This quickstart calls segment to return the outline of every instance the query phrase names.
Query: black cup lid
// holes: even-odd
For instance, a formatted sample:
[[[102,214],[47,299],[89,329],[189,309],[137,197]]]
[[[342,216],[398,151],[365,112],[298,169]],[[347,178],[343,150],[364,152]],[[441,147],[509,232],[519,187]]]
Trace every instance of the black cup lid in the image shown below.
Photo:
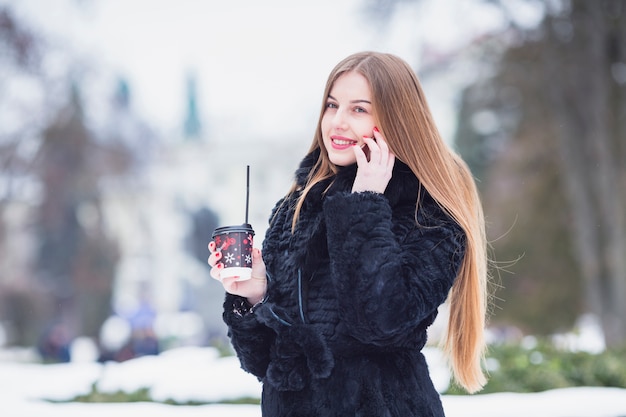
[[[224,226],[216,228],[211,236],[214,237],[219,234],[232,233],[249,233],[254,235],[254,230],[250,224],[244,223],[245,224],[238,225]]]

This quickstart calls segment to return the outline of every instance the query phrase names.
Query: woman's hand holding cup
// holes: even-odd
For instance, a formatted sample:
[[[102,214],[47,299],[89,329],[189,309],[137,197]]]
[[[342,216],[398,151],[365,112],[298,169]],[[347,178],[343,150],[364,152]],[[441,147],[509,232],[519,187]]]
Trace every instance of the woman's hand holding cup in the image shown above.
[[[216,248],[215,241],[211,241],[208,245],[210,255],[207,261],[211,267],[210,273],[211,277],[221,282],[227,292],[234,295],[238,295],[247,298],[248,302],[253,305],[259,302],[264,298],[267,287],[266,270],[261,251],[255,247],[252,251],[252,269],[250,279],[240,280],[238,276],[221,277],[221,272],[224,268],[221,249]]]

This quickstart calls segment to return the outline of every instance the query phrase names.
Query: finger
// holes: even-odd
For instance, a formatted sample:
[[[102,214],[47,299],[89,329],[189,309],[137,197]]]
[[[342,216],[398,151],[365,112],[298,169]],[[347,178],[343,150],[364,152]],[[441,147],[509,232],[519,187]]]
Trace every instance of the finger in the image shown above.
[[[383,139],[384,141],[384,138],[382,134],[377,127],[374,127],[372,131],[373,131],[373,137],[376,139]]]
[[[354,145],[353,148],[356,159],[357,165],[360,166],[367,163],[367,158],[365,153],[362,147]]]
[[[369,149],[369,162],[380,163],[381,159],[381,149],[377,142],[375,138],[367,137],[362,138],[367,145]]]
[[[239,276],[233,276],[231,277],[227,277],[223,279],[222,278],[222,283],[226,292],[233,294],[233,293],[237,292],[238,282]]]
[[[216,250],[216,246],[214,241],[210,241],[212,242],[209,242],[208,246],[208,250],[211,252],[215,252]]]
[[[378,129],[374,129],[373,133],[378,145],[383,153],[387,152],[389,154],[390,150],[387,142],[385,138],[382,134]]]
[[[217,251],[219,252],[214,252],[209,256],[208,261],[209,265],[213,267],[215,267],[218,263],[218,262],[222,257],[222,256],[221,252]]]
[[[390,151],[388,155],[387,166],[387,170],[389,171],[393,171],[393,168],[396,160],[395,155],[393,155]]]
[[[395,155],[391,151],[385,139],[379,131],[376,128],[374,131],[374,135],[377,139],[377,143],[381,151],[381,157],[385,164],[389,168],[393,168],[395,160]]]
[[[210,272],[210,276],[214,279],[221,282],[222,280],[221,275],[221,271],[223,267],[223,265],[221,264],[219,264],[214,267],[211,268]]]
[[[257,248],[253,249],[252,264],[251,278],[254,279],[267,280],[266,269],[265,264],[263,260],[261,250]]]
[[[388,145],[383,135],[376,129],[375,129],[373,133],[376,140],[377,144],[381,150],[382,151],[387,151],[389,150]]]

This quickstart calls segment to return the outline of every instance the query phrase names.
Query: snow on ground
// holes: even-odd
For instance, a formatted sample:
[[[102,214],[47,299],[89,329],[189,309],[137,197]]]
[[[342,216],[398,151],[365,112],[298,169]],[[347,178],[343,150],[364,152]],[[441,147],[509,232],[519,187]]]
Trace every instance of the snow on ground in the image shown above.
[[[177,406],[154,403],[53,403],[45,400],[66,400],[89,392],[95,382],[100,391],[109,392],[125,391],[132,392],[149,386],[152,398],[158,401],[172,399],[179,402],[196,401],[210,402],[247,396],[258,397],[262,388],[255,378],[241,370],[235,357],[220,357],[213,348],[186,347],[166,351],[158,356],[148,356],[121,363],[100,364],[91,362],[75,362],[66,364],[44,365],[11,361],[0,361],[0,400],[3,417],[96,417],[149,415],[155,417],[260,417],[259,405],[223,405]],[[626,389],[581,387],[555,390],[531,394],[503,393],[468,396],[442,396],[447,417],[626,417]],[[443,375],[436,365],[437,355],[431,355],[433,374]]]

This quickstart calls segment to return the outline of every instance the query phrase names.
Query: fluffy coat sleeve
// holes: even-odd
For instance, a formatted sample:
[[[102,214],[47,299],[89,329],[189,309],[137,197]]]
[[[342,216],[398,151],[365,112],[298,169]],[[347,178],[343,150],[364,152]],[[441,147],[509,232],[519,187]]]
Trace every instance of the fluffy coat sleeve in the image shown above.
[[[242,369],[254,375],[261,380],[265,376],[270,359],[269,355],[270,347],[275,337],[275,332],[258,321],[256,314],[250,313],[241,315],[237,313],[237,308],[242,305],[248,304],[245,298],[226,293],[224,308],[223,319],[228,327],[228,334],[232,345],[240,361]]]
[[[444,302],[455,279],[464,255],[465,243],[464,233],[457,223],[451,220],[432,199],[425,199],[418,213],[419,226],[415,221],[415,204],[392,209],[386,197],[382,194],[370,192],[356,193],[342,192],[327,198],[324,205],[324,214],[328,233],[331,279],[336,291],[343,331],[363,343],[381,346],[403,346],[414,342],[414,332],[423,330],[434,321],[438,306]]]

